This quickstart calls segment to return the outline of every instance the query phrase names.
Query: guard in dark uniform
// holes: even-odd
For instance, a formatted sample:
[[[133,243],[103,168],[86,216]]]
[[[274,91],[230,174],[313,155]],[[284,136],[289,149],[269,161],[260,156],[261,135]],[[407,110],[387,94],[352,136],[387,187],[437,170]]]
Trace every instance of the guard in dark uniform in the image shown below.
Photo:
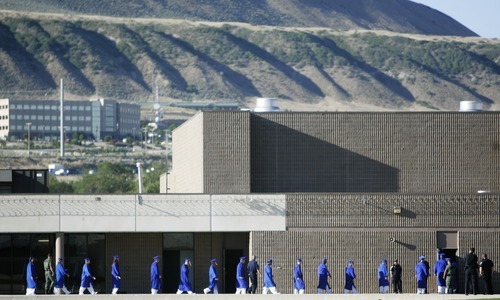
[[[398,259],[395,259],[393,264],[390,269],[391,278],[391,282],[393,286],[393,289],[394,293],[402,293],[402,279],[401,281],[402,275],[402,268],[398,261]]]
[[[260,276],[260,268],[256,258],[255,254],[249,262],[247,266],[248,276],[249,274],[250,285],[247,291],[247,293],[251,294],[255,294],[256,292],[258,281],[258,273]]]
[[[477,295],[478,289],[478,258],[475,252],[475,248],[470,248],[469,253],[465,256],[464,260],[465,266],[465,295],[468,295],[471,290],[474,295]]]
[[[487,294],[493,294],[492,279],[493,266],[494,266],[493,262],[489,259],[488,258],[486,253],[482,254],[482,259],[479,265],[480,267],[480,275],[482,276],[485,290],[486,295]]]

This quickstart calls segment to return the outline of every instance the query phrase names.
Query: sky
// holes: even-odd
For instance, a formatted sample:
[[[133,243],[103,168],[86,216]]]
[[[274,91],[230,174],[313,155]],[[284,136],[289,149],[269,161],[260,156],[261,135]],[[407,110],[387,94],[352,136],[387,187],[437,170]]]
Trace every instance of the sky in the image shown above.
[[[462,24],[482,37],[491,38],[500,38],[500,0],[411,0],[415,2],[421,3],[440,11],[455,19]]]

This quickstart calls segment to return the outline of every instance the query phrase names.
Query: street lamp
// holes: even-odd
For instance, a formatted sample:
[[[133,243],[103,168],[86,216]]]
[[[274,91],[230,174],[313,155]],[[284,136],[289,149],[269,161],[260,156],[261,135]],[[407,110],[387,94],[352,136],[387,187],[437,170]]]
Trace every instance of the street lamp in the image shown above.
[[[32,124],[33,123],[28,122],[28,123],[25,124],[28,126],[28,157],[30,154],[30,128]]]

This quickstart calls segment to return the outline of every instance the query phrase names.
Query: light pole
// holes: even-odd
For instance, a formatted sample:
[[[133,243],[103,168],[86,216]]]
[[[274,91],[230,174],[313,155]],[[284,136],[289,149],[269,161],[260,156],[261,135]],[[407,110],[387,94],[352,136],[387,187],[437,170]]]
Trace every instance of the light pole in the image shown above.
[[[30,156],[30,128],[32,124],[33,123],[28,122],[28,123],[25,124],[28,126],[28,156]]]

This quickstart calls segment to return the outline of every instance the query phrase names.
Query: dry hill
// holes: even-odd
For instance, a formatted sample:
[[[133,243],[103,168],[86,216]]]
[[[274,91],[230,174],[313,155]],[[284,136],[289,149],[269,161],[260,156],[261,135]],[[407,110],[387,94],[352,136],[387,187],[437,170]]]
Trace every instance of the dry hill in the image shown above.
[[[302,27],[324,27],[339,30],[363,29],[378,30],[385,30],[403,33],[416,33],[438,35],[472,36],[476,34],[464,26],[440,12],[423,5],[407,0],[257,0],[105,0],[0,0],[0,9],[35,12],[75,14],[84,14],[132,18],[169,18],[191,20],[199,20],[217,22],[240,22],[258,25]]]

